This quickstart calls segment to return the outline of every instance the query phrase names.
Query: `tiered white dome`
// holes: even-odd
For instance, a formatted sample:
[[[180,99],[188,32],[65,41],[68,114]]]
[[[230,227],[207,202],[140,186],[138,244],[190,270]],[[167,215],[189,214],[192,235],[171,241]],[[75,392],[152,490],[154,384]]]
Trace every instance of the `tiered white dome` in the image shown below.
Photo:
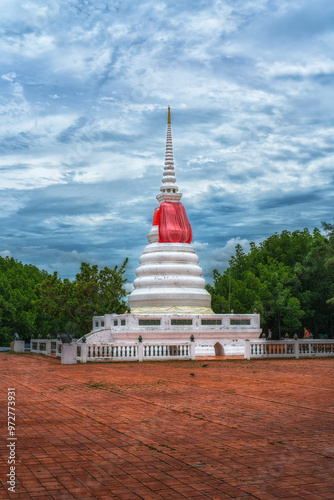
[[[199,259],[192,244],[186,243],[173,243],[159,242],[159,226],[154,225],[147,236],[149,242],[140,258],[140,266],[136,271],[137,277],[133,283],[134,289],[129,296],[128,301],[132,313],[167,313],[178,312],[198,314],[212,313],[211,306],[211,296],[205,289],[205,281],[202,277],[202,268],[198,265]],[[176,184],[173,155],[171,129],[170,108],[168,108],[167,134],[165,163],[160,194],[156,197],[160,205],[163,201],[178,203],[182,196]]]

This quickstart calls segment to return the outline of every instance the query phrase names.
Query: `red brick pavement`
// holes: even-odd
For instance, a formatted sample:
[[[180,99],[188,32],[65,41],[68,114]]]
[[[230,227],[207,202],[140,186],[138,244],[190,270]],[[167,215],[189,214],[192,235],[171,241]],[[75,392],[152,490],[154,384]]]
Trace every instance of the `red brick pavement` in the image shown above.
[[[0,499],[70,500],[106,499],[208,499],[311,500],[334,499],[334,412],[333,359],[200,361],[139,363],[97,363],[71,366],[61,365],[59,360],[31,354],[18,355],[2,353],[0,359],[2,438]],[[16,493],[8,493],[6,481],[9,470],[7,440],[7,387],[14,387],[16,391]]]

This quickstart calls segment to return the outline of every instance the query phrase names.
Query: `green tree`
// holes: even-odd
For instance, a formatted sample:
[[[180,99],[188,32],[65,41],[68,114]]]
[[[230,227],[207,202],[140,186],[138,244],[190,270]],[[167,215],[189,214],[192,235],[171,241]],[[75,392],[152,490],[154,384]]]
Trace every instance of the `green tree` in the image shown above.
[[[264,329],[269,327],[276,333],[301,333],[303,324],[316,335],[326,333],[332,336],[333,332],[334,290],[334,224],[321,223],[327,234],[323,234],[316,228],[312,234],[307,230],[290,232],[285,230],[280,234],[274,234],[258,245],[250,243],[250,251],[246,254],[240,245],[236,245],[235,254],[230,258],[230,267],[221,274],[217,270],[213,271],[214,284],[206,286],[212,297],[212,306],[215,312],[232,309],[238,313],[248,313],[256,309],[261,315],[261,324]]]
[[[300,266],[295,269],[299,276],[304,290],[308,291],[308,296],[305,295],[306,302],[303,306],[306,312],[305,319],[305,324],[316,336],[320,334],[326,334],[333,336],[333,301],[331,300],[334,296],[334,233],[332,224],[322,223],[323,228],[327,234],[323,236],[317,228],[313,234],[312,244],[306,257]]]
[[[36,332],[40,331],[42,327],[47,325],[49,329],[55,328],[55,322],[51,316],[47,314],[44,315],[44,324],[41,320],[41,312],[35,304],[36,297],[35,286],[44,281],[47,275],[46,271],[40,271],[37,267],[30,265],[24,265],[13,258],[8,257],[4,258],[0,257],[0,345],[8,345],[13,339],[14,332],[18,333],[21,339],[28,341]]]
[[[127,258],[119,269],[117,265],[112,269],[106,267],[100,270],[97,265],[91,265],[85,262],[81,263],[80,270],[73,282],[66,279],[59,278],[57,272],[47,277],[44,282],[38,285],[36,289],[39,298],[37,303],[43,310],[47,310],[52,317],[65,322],[64,330],[70,333],[74,336],[81,336],[90,331],[92,319],[93,315],[102,315],[109,311],[115,310],[118,314],[125,311],[127,306],[124,298],[127,294],[124,288],[126,280],[124,277],[125,269],[128,260]]]
[[[289,266],[275,260],[266,265],[259,263],[258,270],[259,278],[264,292],[260,297],[262,307],[262,323],[265,328],[271,328],[279,337],[283,331],[290,334],[295,333],[300,329],[302,325],[301,320],[305,314],[301,307],[300,301],[298,298],[300,287],[299,279]]]

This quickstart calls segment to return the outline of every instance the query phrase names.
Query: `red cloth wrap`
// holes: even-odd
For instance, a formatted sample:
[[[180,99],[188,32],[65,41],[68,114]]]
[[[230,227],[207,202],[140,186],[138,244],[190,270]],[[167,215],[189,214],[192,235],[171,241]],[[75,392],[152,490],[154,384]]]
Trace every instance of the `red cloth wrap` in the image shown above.
[[[153,221],[152,225],[154,226],[159,225],[159,208],[157,208],[154,213],[153,217]]]
[[[160,204],[159,213],[159,242],[184,243],[191,243],[192,237],[192,231],[191,226],[187,218],[186,212],[183,206],[180,202],[164,202]]]

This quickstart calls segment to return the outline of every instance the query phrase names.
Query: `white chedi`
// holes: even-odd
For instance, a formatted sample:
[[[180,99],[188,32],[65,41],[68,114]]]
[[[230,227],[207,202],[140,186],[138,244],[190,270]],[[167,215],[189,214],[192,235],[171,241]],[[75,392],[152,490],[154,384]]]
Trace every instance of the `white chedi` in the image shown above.
[[[159,242],[159,226],[154,224],[147,236],[149,242],[140,258],[140,266],[136,271],[137,277],[133,283],[134,289],[129,296],[128,303],[132,313],[170,313],[175,312],[198,314],[212,313],[211,306],[211,296],[205,289],[205,281],[202,277],[202,268],[198,265],[199,259],[192,244],[185,242]],[[175,177],[172,144],[170,111],[168,107],[168,115],[165,163],[161,188],[157,199],[160,205],[165,202],[174,203],[179,203],[182,196],[175,183]]]

